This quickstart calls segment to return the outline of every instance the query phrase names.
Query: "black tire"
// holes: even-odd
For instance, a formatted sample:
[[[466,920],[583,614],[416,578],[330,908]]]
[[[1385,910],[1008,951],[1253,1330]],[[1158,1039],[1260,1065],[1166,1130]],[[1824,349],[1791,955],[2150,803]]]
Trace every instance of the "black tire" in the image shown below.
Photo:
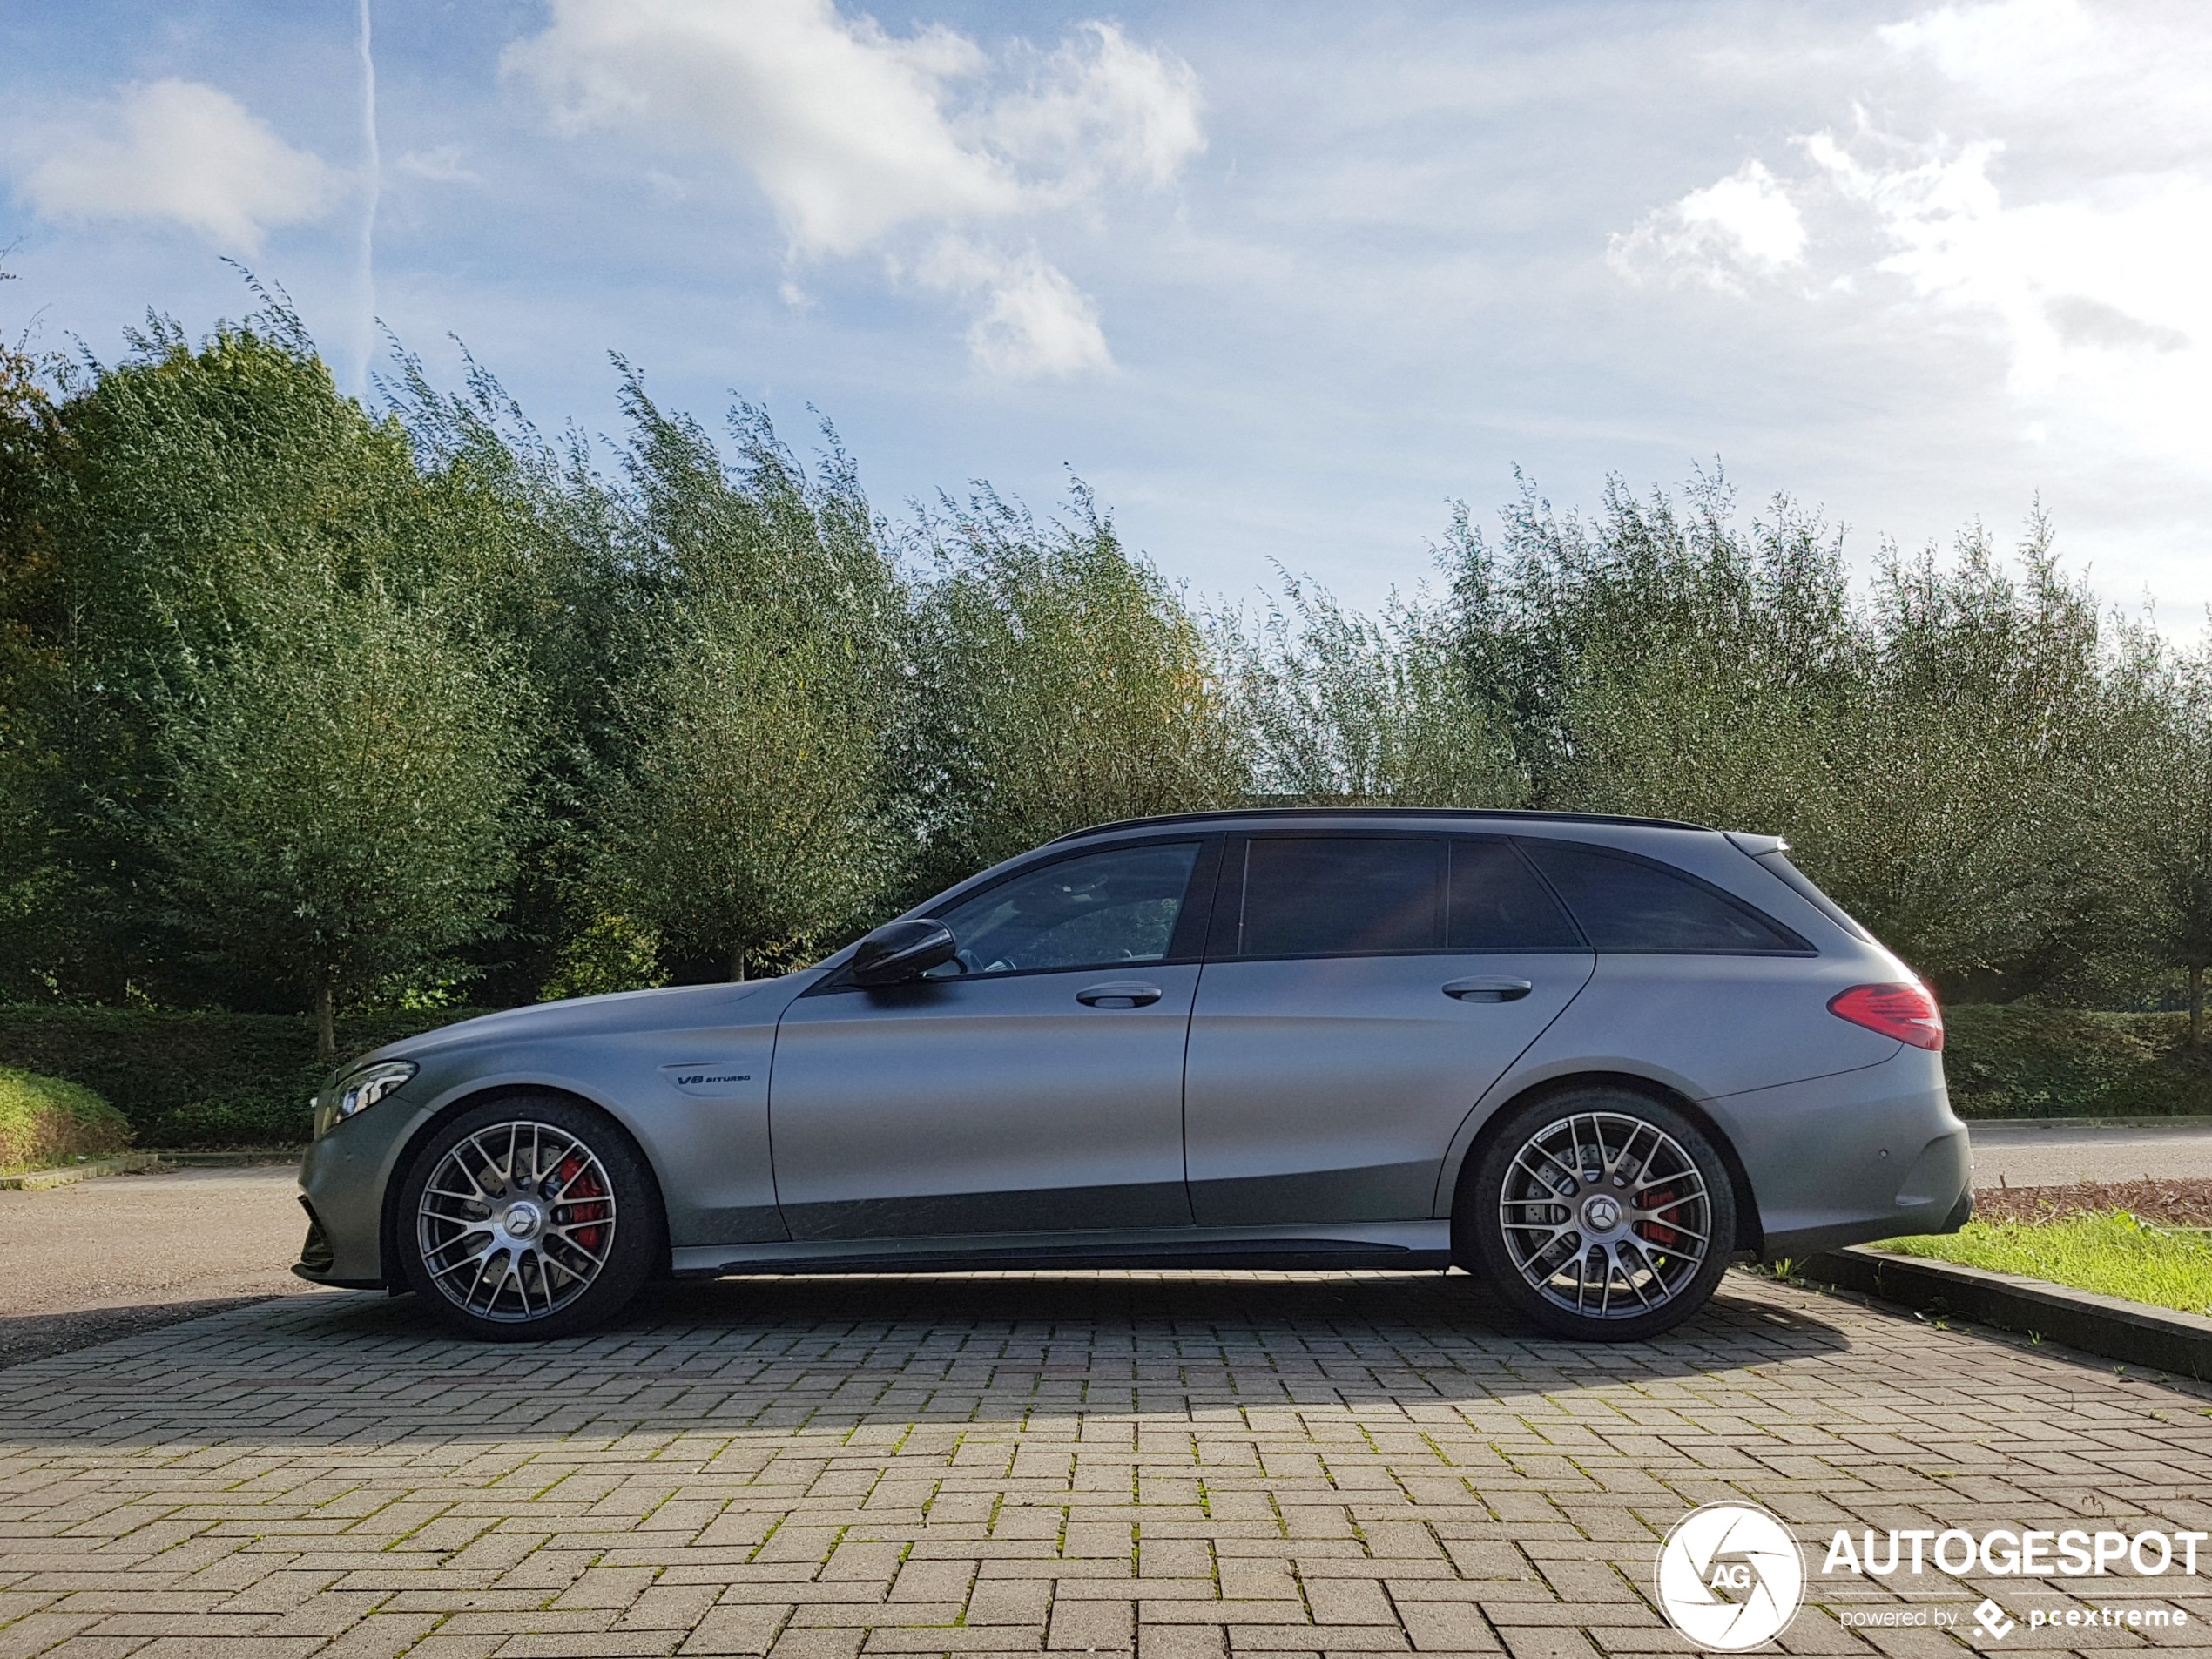
[[[1490,1281],[1505,1301],[1527,1322],[1559,1337],[1596,1341],[1635,1341],[1667,1331],[1700,1310],[1713,1294],[1734,1248],[1737,1209],[1729,1171],[1706,1133],[1683,1112],[1651,1096],[1611,1086],[1588,1086],[1563,1091],[1511,1109],[1492,1132],[1460,1183],[1453,1217],[1454,1251],[1460,1261]]]
[[[406,1281],[434,1315],[462,1334],[488,1341],[538,1340],[575,1334],[615,1317],[634,1297],[665,1255],[664,1214],[657,1185],[631,1138],[604,1114],[567,1096],[512,1096],[465,1109],[441,1127],[412,1161],[401,1182],[395,1219],[397,1252]]]

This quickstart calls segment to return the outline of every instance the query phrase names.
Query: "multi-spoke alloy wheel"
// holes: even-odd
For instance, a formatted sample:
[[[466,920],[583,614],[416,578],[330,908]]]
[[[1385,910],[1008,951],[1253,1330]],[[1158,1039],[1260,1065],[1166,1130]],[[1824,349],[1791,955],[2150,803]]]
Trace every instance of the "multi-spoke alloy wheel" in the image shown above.
[[[1566,1334],[1616,1339],[1653,1334],[1689,1316],[1710,1297],[1734,1242],[1734,1206],[1727,1174],[1698,1128],[1669,1106],[1623,1091],[1593,1089],[1522,1108],[1493,1137],[1460,1205],[1460,1230],[1474,1233],[1474,1254],[1507,1298],[1547,1328]]]
[[[638,1160],[624,1136],[595,1114],[563,1099],[506,1103],[467,1113],[447,1127],[418,1157],[401,1197],[410,1280],[443,1317],[473,1335],[535,1338],[563,1333],[605,1318],[635,1292],[658,1246],[658,1217]]]
[[[417,1207],[416,1225],[421,1257],[435,1289],[467,1312],[491,1320],[519,1322],[543,1318],[569,1305],[590,1287],[604,1266],[618,1226],[617,1205],[602,1161],[580,1138],[538,1121],[510,1121],[469,1136],[445,1156],[430,1177]]]

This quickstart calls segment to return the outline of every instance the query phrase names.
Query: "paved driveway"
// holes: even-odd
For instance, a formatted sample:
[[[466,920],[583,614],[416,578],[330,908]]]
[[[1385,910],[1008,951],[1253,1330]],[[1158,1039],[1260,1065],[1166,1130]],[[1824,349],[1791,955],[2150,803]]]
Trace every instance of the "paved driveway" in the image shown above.
[[[1656,1537],[1695,1503],[1748,1494],[1817,1537],[1833,1527],[2211,1526],[2209,1398],[2044,1348],[1931,1325],[1738,1274],[1712,1312],[1650,1346],[1579,1347],[1515,1336],[1464,1277],[1209,1274],[724,1282],[667,1289],[617,1330],[541,1347],[467,1346],[430,1333],[409,1304],[354,1292],[298,1295],[0,1372],[0,1659],[32,1654],[510,1655],[1067,1653],[1196,1659],[1236,1655],[1507,1652],[1520,1659],[1683,1651],[1645,1597]],[[1785,1642],[1795,1653],[1958,1652],[1958,1639],[1926,1630],[1847,1631],[1838,1608],[1897,1599],[1887,1581],[1821,1588]],[[2200,1580],[2101,1580],[2101,1602],[2212,1612]],[[2000,1648],[2141,1648],[2126,1629],[2032,1634],[2024,1623]],[[2028,1606],[2020,1581],[1931,1581],[1920,1593]],[[2195,1625],[2159,1634],[2178,1648],[2205,1640]]]

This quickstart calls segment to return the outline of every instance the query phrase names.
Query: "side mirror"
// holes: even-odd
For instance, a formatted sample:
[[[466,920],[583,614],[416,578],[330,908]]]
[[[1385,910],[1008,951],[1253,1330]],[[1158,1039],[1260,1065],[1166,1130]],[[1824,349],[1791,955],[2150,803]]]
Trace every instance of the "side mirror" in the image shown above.
[[[848,966],[853,982],[863,988],[880,988],[907,981],[954,958],[959,947],[952,931],[941,922],[921,918],[891,921],[861,939]]]

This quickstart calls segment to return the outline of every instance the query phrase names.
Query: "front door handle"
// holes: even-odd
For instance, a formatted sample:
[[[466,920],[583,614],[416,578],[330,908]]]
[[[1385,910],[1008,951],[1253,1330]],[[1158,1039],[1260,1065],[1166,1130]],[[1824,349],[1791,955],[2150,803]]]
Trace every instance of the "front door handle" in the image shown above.
[[[1448,982],[1441,988],[1446,995],[1465,1001],[1497,1003],[1517,1001],[1529,995],[1534,988],[1533,982],[1525,980],[1500,977],[1469,977]]]
[[[1108,1008],[1126,1008],[1147,1006],[1160,1000],[1163,993],[1159,987],[1143,981],[1126,981],[1103,983],[1085,988],[1075,994],[1078,1001],[1087,1006]]]

